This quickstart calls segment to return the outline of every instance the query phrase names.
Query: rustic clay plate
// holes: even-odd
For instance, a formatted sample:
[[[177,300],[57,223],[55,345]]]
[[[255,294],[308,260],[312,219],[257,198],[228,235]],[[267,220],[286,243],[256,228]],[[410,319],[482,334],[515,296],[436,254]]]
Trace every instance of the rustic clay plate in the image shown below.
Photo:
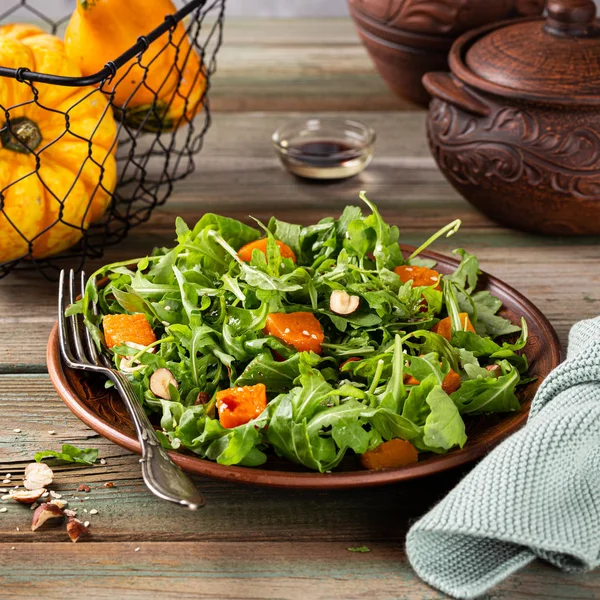
[[[518,324],[522,315],[526,317],[529,327],[529,341],[524,350],[530,361],[530,372],[538,380],[523,387],[520,393],[522,408],[519,412],[466,418],[468,441],[463,449],[452,451],[444,455],[424,454],[419,462],[402,468],[368,471],[361,468],[356,456],[347,457],[332,474],[315,473],[273,456],[260,468],[226,466],[202,459],[190,453],[169,451],[171,458],[186,471],[218,479],[275,487],[318,489],[333,489],[383,485],[438,473],[478,459],[525,423],[534,394],[542,381],[560,362],[560,346],[555,332],[549,322],[532,303],[511,287],[494,277],[485,274],[480,277],[481,289],[487,289],[504,303],[501,315]],[[90,427],[106,438],[133,452],[141,452],[128,414],[119,397],[113,391],[104,389],[104,379],[66,368],[60,359],[57,324],[50,335],[47,351],[48,367],[51,379],[59,395],[74,414]],[[458,261],[432,252],[423,252],[421,256],[437,260],[439,272],[450,273],[456,268]],[[410,253],[414,248],[402,246],[403,251]]]

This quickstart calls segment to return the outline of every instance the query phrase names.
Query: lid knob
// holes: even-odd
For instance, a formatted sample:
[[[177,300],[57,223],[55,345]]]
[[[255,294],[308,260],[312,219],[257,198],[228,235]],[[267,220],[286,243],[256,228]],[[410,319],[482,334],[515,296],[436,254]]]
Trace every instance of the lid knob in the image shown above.
[[[545,30],[551,34],[565,36],[563,35],[578,37],[592,35],[594,22],[596,15],[596,6],[593,0],[548,0],[546,5],[548,16]]]

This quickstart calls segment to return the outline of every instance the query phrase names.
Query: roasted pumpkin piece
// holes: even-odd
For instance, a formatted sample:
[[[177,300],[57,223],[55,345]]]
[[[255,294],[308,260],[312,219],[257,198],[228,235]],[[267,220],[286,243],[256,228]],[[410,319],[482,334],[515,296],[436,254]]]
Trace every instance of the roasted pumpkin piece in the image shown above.
[[[438,322],[432,327],[431,331],[440,335],[449,341],[452,339],[452,333],[453,333],[451,317],[446,317]],[[466,312],[461,312],[459,315],[463,330],[470,331],[474,333],[476,332]]]
[[[361,455],[361,463],[364,468],[371,470],[377,470],[387,468],[398,468],[418,461],[418,450],[408,441],[400,439],[392,439],[381,444],[374,449],[368,451]]]
[[[418,266],[403,265],[394,268],[394,272],[398,275],[403,283],[405,283],[412,280],[412,287],[429,286],[435,285],[434,289],[441,290],[440,275],[437,271],[430,269],[426,267]]]
[[[263,238],[249,243],[240,248],[238,252],[238,255],[241,260],[245,262],[251,262],[253,250],[256,249],[262,252],[266,255],[268,238]],[[295,254],[291,248],[284,243],[276,239],[276,243],[279,248],[280,252],[282,258],[290,258],[295,264],[297,261]]]
[[[216,397],[216,403],[221,425],[226,428],[233,428],[248,422],[260,415],[265,409],[267,405],[266,388],[264,384],[260,383],[253,386],[235,387],[217,392]]]
[[[451,369],[445,377],[442,383],[442,390],[448,394],[455,392],[460,387],[461,383],[460,375],[453,370]],[[407,385],[419,385],[421,382],[414,377],[410,375],[406,374],[404,377],[404,383]]]
[[[459,374],[454,371],[455,370],[450,369],[449,373],[445,377],[442,384],[442,388],[445,393],[450,394],[458,390],[461,385],[461,379]]]
[[[313,314],[308,312],[295,312],[291,313],[272,313],[268,315],[264,331],[267,335],[271,335],[292,346],[300,352],[305,351],[310,351],[320,354],[322,349],[321,346],[324,340],[324,334],[319,322]]]
[[[146,346],[156,341],[156,337],[145,315],[138,312],[138,314],[121,314],[107,315],[103,317],[102,323],[106,344],[108,348],[129,343],[134,343],[142,346]]]

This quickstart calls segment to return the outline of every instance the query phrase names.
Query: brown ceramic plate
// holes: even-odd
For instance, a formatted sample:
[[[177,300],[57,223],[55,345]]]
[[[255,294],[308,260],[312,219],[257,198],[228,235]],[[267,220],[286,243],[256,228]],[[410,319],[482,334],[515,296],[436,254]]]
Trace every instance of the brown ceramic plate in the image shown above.
[[[529,326],[529,341],[524,350],[530,361],[530,373],[538,378],[520,391],[522,410],[512,413],[466,418],[468,441],[464,448],[441,455],[425,454],[419,462],[402,468],[371,471],[361,469],[357,457],[347,457],[333,474],[322,474],[308,471],[272,455],[262,468],[252,468],[220,465],[188,453],[170,451],[170,457],[188,472],[223,480],[277,487],[317,489],[332,489],[382,485],[438,473],[481,458],[526,421],[532,399],[540,383],[560,361],[560,346],[555,332],[549,322],[532,303],[511,287],[496,278],[484,274],[481,278],[481,288],[488,290],[502,301],[504,305],[501,314],[515,323],[519,323],[521,316],[525,316]],[[140,446],[135,436],[129,416],[119,397],[111,391],[105,389],[103,379],[63,367],[59,352],[57,324],[49,337],[47,353],[48,367],[51,379],[59,395],[74,414],[90,427],[106,438],[133,452],[140,453]],[[446,273],[453,271],[459,263],[455,260],[432,252],[422,252],[423,257],[437,260],[439,272]],[[403,251],[410,253],[414,248],[403,246]]]

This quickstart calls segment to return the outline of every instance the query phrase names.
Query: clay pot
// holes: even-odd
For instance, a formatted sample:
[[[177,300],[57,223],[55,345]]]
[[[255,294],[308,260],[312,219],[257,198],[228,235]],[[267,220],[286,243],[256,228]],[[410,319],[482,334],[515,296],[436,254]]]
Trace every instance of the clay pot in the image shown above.
[[[600,23],[595,20],[596,8],[593,0],[547,0],[548,17],[501,23],[467,33],[456,41],[450,53],[451,73],[429,73],[424,78],[424,85],[432,95],[427,127],[431,149],[440,168],[451,184],[470,202],[484,213],[500,223],[526,231],[567,235],[600,234]]]
[[[539,15],[542,11],[545,0],[348,0],[350,13],[356,24],[359,34],[377,69],[390,89],[399,96],[426,107],[430,99],[421,82],[423,75],[431,70],[448,70],[447,56],[453,42],[459,35],[473,28],[496,21],[517,16]]]

